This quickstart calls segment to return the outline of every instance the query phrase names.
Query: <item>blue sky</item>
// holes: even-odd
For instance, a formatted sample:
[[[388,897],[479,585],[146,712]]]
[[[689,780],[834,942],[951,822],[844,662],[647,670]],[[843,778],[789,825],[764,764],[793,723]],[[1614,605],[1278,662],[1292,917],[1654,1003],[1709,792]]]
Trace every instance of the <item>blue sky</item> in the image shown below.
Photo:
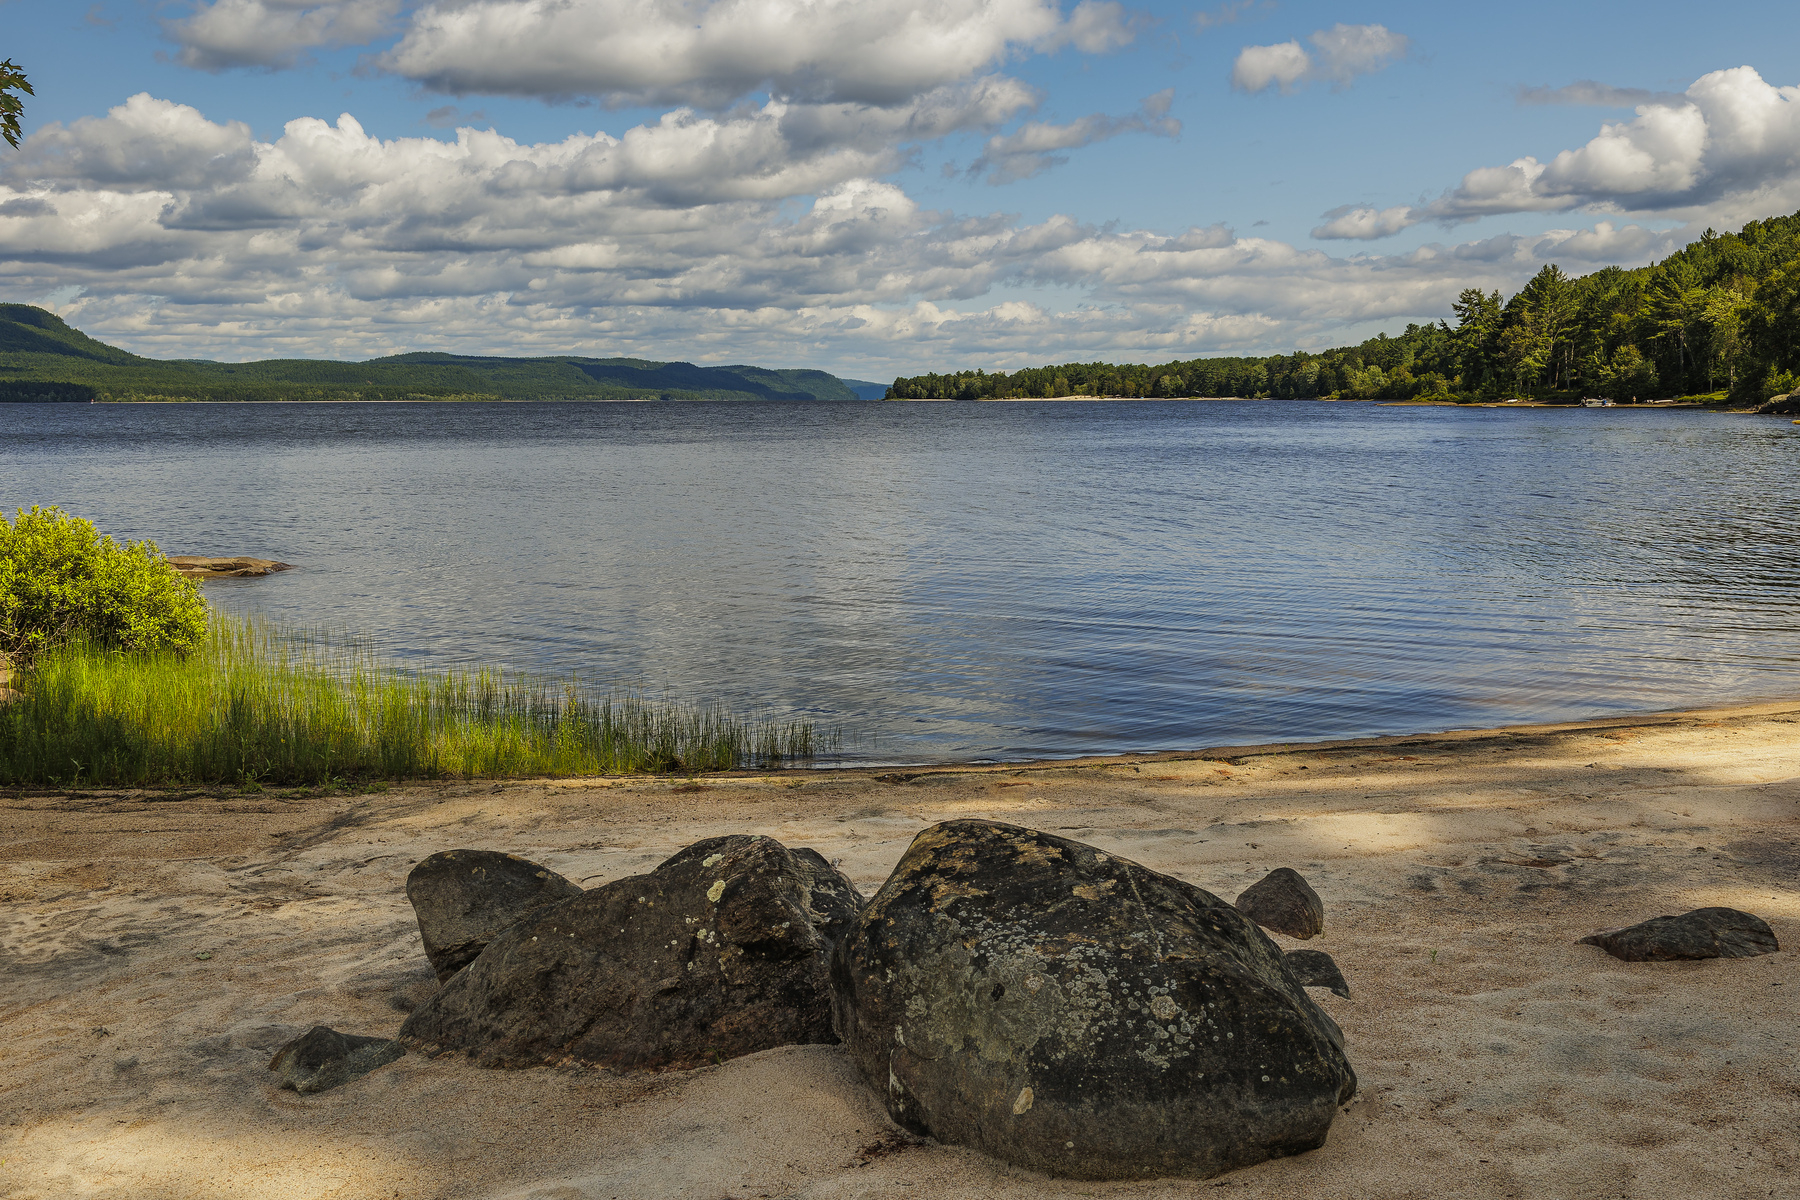
[[[242,359],[292,354],[352,359],[405,350],[611,354],[820,367],[855,377],[1078,359],[1150,360],[1331,345],[1442,316],[1462,286],[1512,288],[1549,260],[1574,272],[1653,261],[1705,229],[1800,210],[1800,69],[1789,65],[1800,21],[1792,5],[1736,4],[1722,20],[1673,4],[1228,3],[1197,6],[1037,0],[108,0],[89,4],[5,0],[6,47],[33,79],[22,149],[0,153],[0,296],[49,305],[86,330],[145,354]]]

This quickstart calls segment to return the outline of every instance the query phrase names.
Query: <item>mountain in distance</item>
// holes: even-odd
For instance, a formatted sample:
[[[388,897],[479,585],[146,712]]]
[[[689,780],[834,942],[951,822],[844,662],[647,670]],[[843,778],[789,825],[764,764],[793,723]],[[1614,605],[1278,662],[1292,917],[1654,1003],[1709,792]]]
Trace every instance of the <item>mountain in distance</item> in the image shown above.
[[[431,352],[408,353],[360,362],[278,359],[242,363],[154,359],[135,355],[91,338],[47,310],[24,304],[0,304],[0,401],[140,402],[209,401],[450,401],[639,400],[848,401],[885,395],[885,385],[851,384],[823,371],[738,365],[713,367],[630,358],[474,356]]]

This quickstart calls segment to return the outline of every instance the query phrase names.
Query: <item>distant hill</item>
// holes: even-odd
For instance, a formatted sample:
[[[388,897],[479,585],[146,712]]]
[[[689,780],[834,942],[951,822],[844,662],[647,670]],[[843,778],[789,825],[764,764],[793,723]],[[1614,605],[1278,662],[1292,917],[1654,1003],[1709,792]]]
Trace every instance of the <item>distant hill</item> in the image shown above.
[[[45,309],[19,304],[0,304],[0,401],[470,401],[609,400],[847,401],[867,397],[835,376],[820,371],[749,366],[700,367],[690,363],[573,356],[523,358],[411,353],[357,362],[276,359],[245,363],[153,359],[135,355],[90,338]]]

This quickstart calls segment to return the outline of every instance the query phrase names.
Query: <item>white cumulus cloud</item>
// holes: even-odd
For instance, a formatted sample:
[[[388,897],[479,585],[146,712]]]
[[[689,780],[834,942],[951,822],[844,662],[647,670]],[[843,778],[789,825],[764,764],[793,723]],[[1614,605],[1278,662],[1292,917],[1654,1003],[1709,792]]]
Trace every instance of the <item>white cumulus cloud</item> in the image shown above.
[[[1172,138],[1181,134],[1181,122],[1167,116],[1175,91],[1171,87],[1144,99],[1137,114],[1121,117],[1097,113],[1067,124],[1028,122],[1012,133],[990,137],[981,156],[968,168],[971,175],[986,174],[989,184],[1002,184],[1030,178],[1068,160],[1057,152],[1078,148],[1127,133],[1143,133]]]
[[[1411,209],[1404,205],[1380,210],[1366,206],[1343,206],[1325,213],[1328,222],[1312,230],[1311,236],[1320,239],[1349,239],[1370,240],[1391,236],[1412,224]]]
[[[365,44],[389,31],[404,0],[215,0],[211,3],[200,2],[186,19],[164,21],[165,32],[182,47],[176,56],[184,65],[209,70],[242,67],[280,68],[293,65],[306,50],[319,46]]]
[[[1632,120],[1603,123],[1598,135],[1581,147],[1563,150],[1546,162],[1532,156],[1468,172],[1458,185],[1431,203],[1380,211],[1378,222],[1356,220],[1356,210],[1333,210],[1329,223],[1313,233],[1318,237],[1381,237],[1428,220],[1449,224],[1497,214],[1587,210],[1620,213],[1661,213],[1730,225],[1750,216],[1789,210],[1800,204],[1800,87],[1770,85],[1749,65],[1706,74],[1681,94],[1640,103]]]
[[[1297,39],[1278,44],[1245,46],[1236,59],[1231,77],[1232,87],[1252,94],[1274,87],[1285,93],[1293,91],[1303,83],[1322,81],[1345,87],[1359,76],[1379,72],[1410,53],[1410,39],[1379,24],[1355,25],[1341,24],[1309,34],[1310,50]]]
[[[611,104],[689,104],[716,108],[763,89],[795,98],[893,104],[985,70],[1016,52],[1053,50],[1067,44],[1092,54],[1120,48],[1135,38],[1135,25],[1120,3],[1083,0],[1066,17],[1055,0],[437,0],[415,10],[400,41],[378,59],[381,68],[444,92],[599,98]]]

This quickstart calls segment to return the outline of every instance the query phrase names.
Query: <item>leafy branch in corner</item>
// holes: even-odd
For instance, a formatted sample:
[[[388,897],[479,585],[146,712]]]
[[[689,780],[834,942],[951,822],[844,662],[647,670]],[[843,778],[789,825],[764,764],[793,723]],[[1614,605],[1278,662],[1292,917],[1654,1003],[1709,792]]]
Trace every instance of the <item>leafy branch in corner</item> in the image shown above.
[[[22,68],[8,59],[0,62],[0,134],[10,146],[17,149],[21,136],[20,118],[23,111],[23,102],[16,92],[22,92],[27,95],[36,95]]]

